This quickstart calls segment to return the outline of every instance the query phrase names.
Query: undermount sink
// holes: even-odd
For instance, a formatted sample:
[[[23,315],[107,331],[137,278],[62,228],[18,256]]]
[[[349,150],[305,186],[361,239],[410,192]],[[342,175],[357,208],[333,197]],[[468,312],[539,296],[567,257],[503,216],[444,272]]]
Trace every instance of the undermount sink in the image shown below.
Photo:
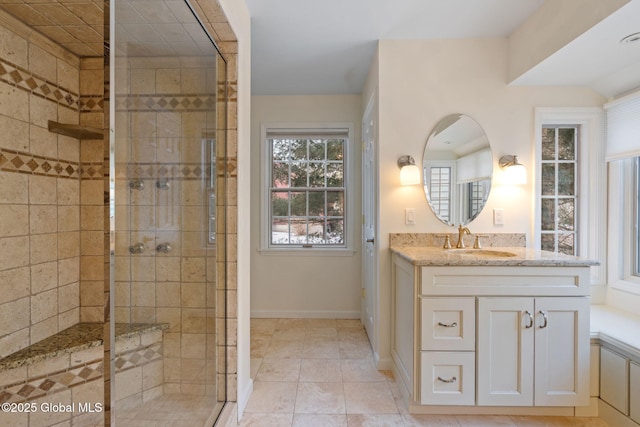
[[[450,249],[449,252],[454,254],[467,255],[479,257],[498,258],[513,257],[517,254],[510,252],[497,250],[487,249]]]

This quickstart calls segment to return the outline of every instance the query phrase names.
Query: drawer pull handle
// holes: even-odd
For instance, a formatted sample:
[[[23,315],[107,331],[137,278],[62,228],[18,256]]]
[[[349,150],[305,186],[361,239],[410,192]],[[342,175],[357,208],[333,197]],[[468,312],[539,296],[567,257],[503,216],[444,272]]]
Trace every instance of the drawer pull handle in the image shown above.
[[[445,324],[441,322],[438,322],[438,326],[446,327],[448,328],[452,327],[456,327],[458,326],[457,322],[454,322],[450,324]]]
[[[528,317],[529,319],[529,323],[524,327],[528,329],[533,327],[534,322],[533,317],[531,312],[527,310],[525,313]]]
[[[539,312],[543,317],[544,322],[540,327],[540,329],[546,328],[548,325],[548,318],[546,312],[545,312],[541,310]]]
[[[442,382],[447,383],[454,383],[458,380],[457,379],[456,377],[452,377],[452,378],[448,380],[446,379],[441,378],[443,377],[438,376],[437,379]]]

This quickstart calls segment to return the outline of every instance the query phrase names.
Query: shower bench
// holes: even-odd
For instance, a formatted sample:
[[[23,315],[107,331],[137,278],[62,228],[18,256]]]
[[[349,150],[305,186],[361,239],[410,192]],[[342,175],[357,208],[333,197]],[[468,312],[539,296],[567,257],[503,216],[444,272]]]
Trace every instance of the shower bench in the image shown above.
[[[13,420],[20,426],[28,416],[30,425],[48,425],[73,419],[77,422],[102,421],[104,405],[103,359],[104,355],[104,323],[79,323],[6,357],[0,359],[0,404],[10,404],[3,406],[2,419],[12,425]],[[163,331],[169,327],[167,323],[153,324],[118,324],[115,328],[115,353],[116,399],[131,407],[162,394],[163,374],[162,343]]]

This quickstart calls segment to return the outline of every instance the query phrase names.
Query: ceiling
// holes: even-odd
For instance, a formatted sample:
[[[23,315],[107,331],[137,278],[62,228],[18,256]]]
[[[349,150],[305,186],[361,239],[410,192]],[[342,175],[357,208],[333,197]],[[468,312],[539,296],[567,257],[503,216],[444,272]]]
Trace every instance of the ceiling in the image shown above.
[[[252,95],[336,94],[356,94],[361,92],[379,39],[417,39],[507,37],[543,4],[544,0],[370,0],[245,0],[250,11],[252,27]],[[640,44],[624,46],[619,45],[618,40],[630,32],[640,32],[640,0],[631,0],[628,4],[516,79],[512,84],[527,85],[586,85],[609,97],[640,86]]]
[[[245,0],[250,11],[252,26],[252,94],[258,95],[335,94],[357,94],[361,92],[379,39],[418,39],[507,37],[535,12],[546,0]],[[587,85],[609,98],[640,87],[640,43],[622,45],[618,40],[631,33],[640,32],[640,0],[631,0],[625,5],[534,66],[510,83],[514,85]],[[131,56],[209,55],[212,46],[182,0],[129,0],[119,2],[117,33]],[[104,0],[0,0],[0,8],[12,15],[80,57],[102,56],[104,51],[103,32]]]
[[[193,56],[212,55],[213,46],[184,0],[128,0],[116,2],[116,37],[119,47],[125,47],[129,56]],[[100,57],[104,55],[104,0],[0,0],[0,8],[79,57]]]

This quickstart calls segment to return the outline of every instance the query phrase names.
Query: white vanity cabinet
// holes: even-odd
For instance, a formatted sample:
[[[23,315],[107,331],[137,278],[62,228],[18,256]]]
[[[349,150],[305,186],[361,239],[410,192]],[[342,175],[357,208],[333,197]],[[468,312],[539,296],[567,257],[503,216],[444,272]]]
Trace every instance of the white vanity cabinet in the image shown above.
[[[589,405],[589,380],[590,367],[589,298],[589,262],[550,262],[548,252],[533,260],[527,252],[508,261],[501,259],[495,262],[464,257],[454,258],[438,248],[411,249],[404,253],[395,250],[392,257],[392,355],[395,371],[410,393],[410,410],[420,411],[420,407],[450,405],[505,407],[502,413],[509,413],[508,407],[568,407]]]

